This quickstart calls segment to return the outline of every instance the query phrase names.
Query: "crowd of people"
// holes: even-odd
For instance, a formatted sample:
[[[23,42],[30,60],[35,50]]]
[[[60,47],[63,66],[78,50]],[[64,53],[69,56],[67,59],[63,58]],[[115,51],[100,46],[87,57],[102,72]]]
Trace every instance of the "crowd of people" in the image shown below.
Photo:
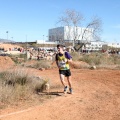
[[[120,54],[120,50],[116,49],[117,50],[114,49],[112,50],[108,50],[108,54]]]
[[[56,51],[52,49],[42,49],[38,48],[38,50],[33,49],[29,50],[30,55],[30,59],[34,59],[41,60],[41,59],[52,60],[54,55],[55,55],[57,51]]]

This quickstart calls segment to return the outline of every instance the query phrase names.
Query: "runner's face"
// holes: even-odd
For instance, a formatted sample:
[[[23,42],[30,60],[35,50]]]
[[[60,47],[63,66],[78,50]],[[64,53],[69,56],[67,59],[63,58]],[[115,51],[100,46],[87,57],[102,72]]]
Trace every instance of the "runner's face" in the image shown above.
[[[64,50],[60,47],[57,48],[58,52],[62,53],[63,51]]]

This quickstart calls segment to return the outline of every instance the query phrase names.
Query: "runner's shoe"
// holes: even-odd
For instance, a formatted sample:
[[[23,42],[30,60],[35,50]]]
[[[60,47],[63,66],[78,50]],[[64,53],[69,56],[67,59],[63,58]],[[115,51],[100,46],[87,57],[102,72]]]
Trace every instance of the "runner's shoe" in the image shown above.
[[[72,88],[69,88],[70,94],[73,94],[73,92]]]
[[[69,87],[65,86],[64,89],[64,93],[66,93],[67,92],[67,88]]]

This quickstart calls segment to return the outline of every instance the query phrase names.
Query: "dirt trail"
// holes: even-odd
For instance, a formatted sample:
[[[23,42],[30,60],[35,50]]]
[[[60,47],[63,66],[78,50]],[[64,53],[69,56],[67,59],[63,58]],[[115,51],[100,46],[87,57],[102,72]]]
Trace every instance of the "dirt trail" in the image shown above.
[[[19,110],[8,112],[10,111],[5,110],[1,112],[0,116],[0,120],[74,120],[120,120],[120,92],[119,94],[120,88],[120,70],[90,70],[72,69],[72,77],[74,93],[73,95],[69,94],[63,95],[61,97],[61,93],[60,93],[63,89],[59,80],[58,71],[55,69],[51,70],[39,71],[36,70],[36,74],[38,74],[41,76],[49,77],[51,80],[51,84],[53,87],[57,86],[56,88],[51,90],[50,93],[54,92],[53,96],[56,98],[52,98],[42,103],[41,105],[32,107],[24,110]]]

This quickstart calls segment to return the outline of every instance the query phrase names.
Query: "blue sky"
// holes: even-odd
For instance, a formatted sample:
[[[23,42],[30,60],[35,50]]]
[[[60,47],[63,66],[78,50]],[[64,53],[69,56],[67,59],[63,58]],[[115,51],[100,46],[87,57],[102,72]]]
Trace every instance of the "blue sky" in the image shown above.
[[[7,35],[6,31],[8,31],[8,38],[17,41],[17,42],[21,41],[23,42],[27,40],[28,41],[42,40],[44,34],[44,38],[46,41],[48,34],[48,29],[54,28],[59,18],[66,9],[73,9],[81,13],[82,13],[86,20],[86,21],[90,21],[91,17],[95,16],[96,14],[102,21],[102,30],[101,37],[103,41],[110,42],[119,42],[120,44],[120,12],[119,14],[120,8],[120,0],[0,0],[0,38],[2,38],[7,39]]]

